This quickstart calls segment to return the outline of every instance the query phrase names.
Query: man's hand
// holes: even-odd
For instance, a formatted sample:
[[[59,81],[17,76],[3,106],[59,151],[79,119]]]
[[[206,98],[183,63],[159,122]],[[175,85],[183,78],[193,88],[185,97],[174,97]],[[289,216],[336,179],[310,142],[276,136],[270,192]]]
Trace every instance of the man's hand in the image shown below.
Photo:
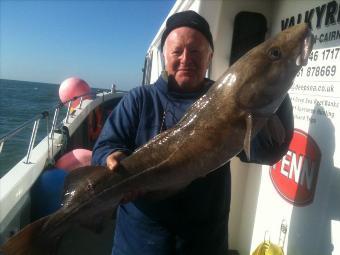
[[[121,160],[128,156],[124,153],[119,151],[116,151],[109,155],[106,160],[107,167],[112,171],[116,171],[118,168]],[[126,203],[132,201],[141,196],[145,193],[139,190],[131,190],[127,192],[122,196],[120,203]]]
[[[114,152],[107,157],[106,162],[107,167],[112,171],[118,170],[119,162],[127,156],[125,153],[119,151],[115,151],[117,152]]]

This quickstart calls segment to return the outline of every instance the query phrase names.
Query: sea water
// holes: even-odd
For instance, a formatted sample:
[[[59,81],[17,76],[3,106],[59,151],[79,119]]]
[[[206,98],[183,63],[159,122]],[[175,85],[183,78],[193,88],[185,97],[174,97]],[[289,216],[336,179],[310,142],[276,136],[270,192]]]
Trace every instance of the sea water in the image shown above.
[[[26,121],[45,111],[49,111],[50,115],[49,120],[51,124],[53,116],[53,109],[59,102],[59,94],[58,96],[59,85],[55,84],[40,83],[34,82],[7,80],[0,79],[0,138]],[[24,158],[27,152],[31,134],[32,134],[33,123],[27,127],[4,144],[2,151],[0,154],[0,178],[12,167],[20,160]],[[47,134],[47,127],[46,120],[41,120],[40,123],[35,144],[36,146]]]

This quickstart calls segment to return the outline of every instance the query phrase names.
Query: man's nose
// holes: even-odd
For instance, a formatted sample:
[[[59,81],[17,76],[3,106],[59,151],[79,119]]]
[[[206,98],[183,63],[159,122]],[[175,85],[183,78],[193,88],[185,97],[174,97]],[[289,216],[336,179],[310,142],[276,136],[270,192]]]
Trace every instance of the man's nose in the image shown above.
[[[188,49],[184,49],[181,56],[181,63],[185,64],[190,63],[191,63],[192,59],[190,51]]]

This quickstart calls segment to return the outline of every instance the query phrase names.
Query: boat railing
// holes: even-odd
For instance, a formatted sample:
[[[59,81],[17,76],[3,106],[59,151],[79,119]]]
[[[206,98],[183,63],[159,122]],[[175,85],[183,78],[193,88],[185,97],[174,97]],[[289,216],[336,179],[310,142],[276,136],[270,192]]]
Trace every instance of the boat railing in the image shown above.
[[[15,129],[9,132],[2,137],[0,139],[0,153],[1,153],[5,142],[9,140],[14,136],[33,123],[35,123],[34,124],[31,137],[27,154],[27,158],[26,163],[29,158],[30,152],[33,146],[36,136],[36,135],[39,125],[41,119],[45,119],[49,115],[48,111],[45,111],[41,113],[28,120]]]
[[[7,133],[0,138],[0,155],[3,150],[5,142],[10,140],[19,133],[33,124],[30,141],[28,147],[26,155],[24,162],[26,164],[30,164],[30,156],[34,146],[37,137],[37,133],[39,126],[41,120],[46,119],[46,123],[47,137],[48,148],[53,150],[53,141],[54,135],[56,131],[59,127],[65,124],[69,124],[69,118],[72,113],[75,109],[81,109],[83,104],[84,99],[89,97],[93,99],[100,96],[104,99],[105,93],[124,93],[124,91],[118,91],[113,87],[109,90],[106,89],[98,90],[95,92],[86,93],[75,97],[65,102],[61,102],[47,111],[45,111],[36,115],[32,118],[26,121],[19,126],[13,130]],[[62,121],[58,123],[59,116],[62,108],[63,108],[67,105],[66,116]],[[49,129],[49,116],[52,111],[54,111],[51,129]],[[73,109],[72,104],[77,100],[79,100],[79,103],[76,108]],[[49,151],[48,156],[50,160],[53,155],[53,151]]]

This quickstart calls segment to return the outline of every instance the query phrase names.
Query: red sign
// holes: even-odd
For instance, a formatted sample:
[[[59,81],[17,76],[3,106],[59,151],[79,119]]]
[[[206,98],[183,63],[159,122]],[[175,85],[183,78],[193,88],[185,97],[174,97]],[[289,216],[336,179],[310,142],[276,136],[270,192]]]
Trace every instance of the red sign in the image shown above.
[[[275,187],[281,196],[289,202],[295,205],[303,206],[311,203],[314,197],[317,181],[321,157],[321,153],[319,148],[315,141],[308,134],[301,130],[295,128],[293,137],[287,153],[282,159],[270,168],[270,173],[271,179]]]

